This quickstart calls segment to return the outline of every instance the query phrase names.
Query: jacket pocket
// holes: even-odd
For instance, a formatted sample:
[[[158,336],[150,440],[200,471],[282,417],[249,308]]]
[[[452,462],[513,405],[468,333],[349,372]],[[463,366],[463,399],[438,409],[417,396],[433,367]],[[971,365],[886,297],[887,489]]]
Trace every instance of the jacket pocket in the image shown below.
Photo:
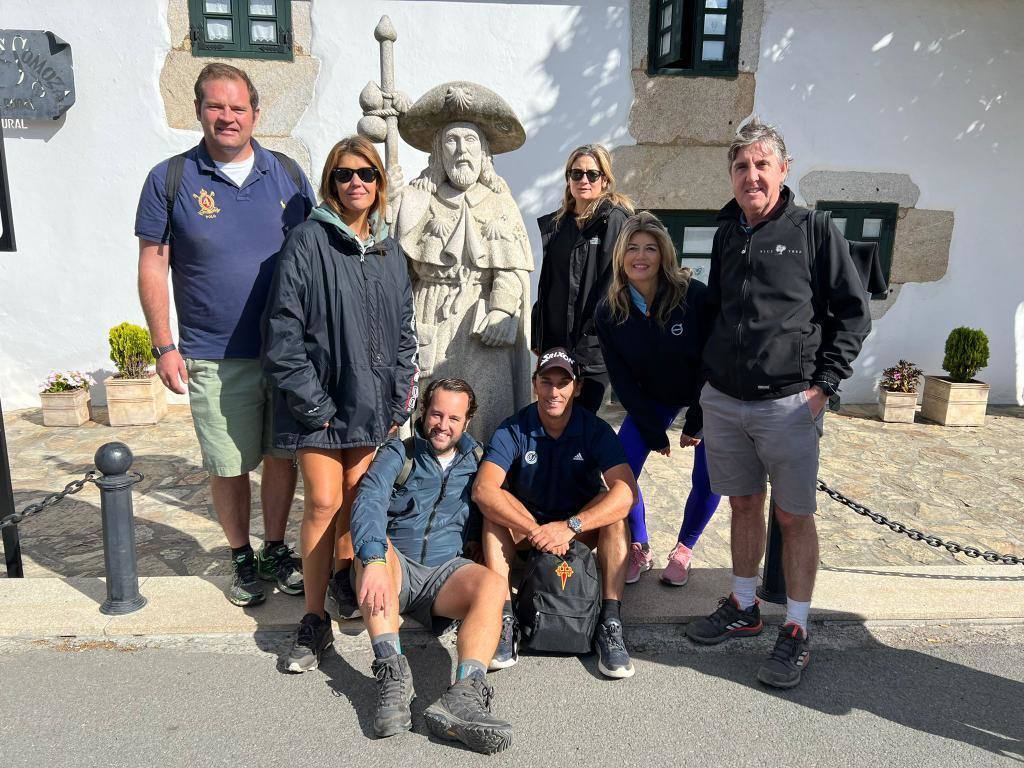
[[[804,380],[802,360],[803,335],[801,331],[771,336],[764,341],[759,352],[754,373],[761,373],[764,378],[764,383],[775,389]]]

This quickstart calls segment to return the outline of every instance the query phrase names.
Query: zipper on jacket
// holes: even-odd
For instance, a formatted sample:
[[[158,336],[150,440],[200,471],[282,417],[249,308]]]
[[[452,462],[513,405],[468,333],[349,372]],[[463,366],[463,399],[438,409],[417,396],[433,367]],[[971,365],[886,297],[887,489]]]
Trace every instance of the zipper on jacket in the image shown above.
[[[464,459],[466,454],[459,454],[461,455],[450,464],[448,470],[444,473],[439,493],[434,503],[423,534],[423,542],[420,561],[422,564],[426,560],[429,537],[439,507],[444,498],[448,479],[458,464]],[[431,452],[431,456],[440,468],[440,464],[436,457]]]
[[[736,381],[737,393],[743,400],[742,381],[742,373],[740,360],[742,345],[742,328],[745,318],[745,312],[749,290],[749,285],[752,267],[751,262],[752,233],[747,235],[741,254],[745,256],[745,274],[741,289],[741,313],[740,320],[737,326],[736,333],[735,361],[734,366]]]

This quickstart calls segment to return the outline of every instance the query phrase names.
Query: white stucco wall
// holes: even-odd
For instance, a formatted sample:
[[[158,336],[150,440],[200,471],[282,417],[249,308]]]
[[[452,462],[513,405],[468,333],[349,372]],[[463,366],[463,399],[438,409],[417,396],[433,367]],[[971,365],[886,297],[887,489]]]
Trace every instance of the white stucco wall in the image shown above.
[[[856,377],[843,388],[848,402],[871,401],[880,370],[902,357],[914,360],[929,373],[939,373],[946,334],[958,324],[982,328],[990,338],[991,364],[978,376],[991,384],[990,402],[1024,402],[1024,325],[1016,320],[1024,293],[1024,261],[1020,258],[1018,213],[1010,202],[1019,198],[1021,171],[1019,128],[1024,118],[1019,77],[1024,68],[1024,3],[996,0],[875,3],[868,0],[777,0],[767,4],[754,109],[783,128],[790,151],[795,157],[790,176],[793,185],[808,171],[818,169],[908,173],[922,191],[916,207],[954,210],[955,221],[947,275],[936,283],[905,285],[892,309],[877,322],[856,365]]]

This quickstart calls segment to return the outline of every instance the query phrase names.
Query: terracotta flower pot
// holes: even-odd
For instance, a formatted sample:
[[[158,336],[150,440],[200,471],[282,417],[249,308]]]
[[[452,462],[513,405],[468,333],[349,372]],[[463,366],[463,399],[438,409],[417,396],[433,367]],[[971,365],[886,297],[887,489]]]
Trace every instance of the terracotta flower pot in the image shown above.
[[[109,422],[111,426],[149,425],[158,423],[167,412],[167,405],[164,386],[158,377],[154,374],[145,379],[121,379],[110,377],[104,382],[106,390]]]
[[[79,389],[52,393],[40,393],[44,426],[79,426],[91,419],[90,408],[90,395],[88,389]]]
[[[967,382],[955,382],[945,376],[926,376],[921,414],[925,418],[947,426],[984,426],[989,389],[988,384],[974,380]]]
[[[894,423],[914,423],[918,396],[916,392],[908,393],[881,389],[879,395],[879,416],[882,421]]]

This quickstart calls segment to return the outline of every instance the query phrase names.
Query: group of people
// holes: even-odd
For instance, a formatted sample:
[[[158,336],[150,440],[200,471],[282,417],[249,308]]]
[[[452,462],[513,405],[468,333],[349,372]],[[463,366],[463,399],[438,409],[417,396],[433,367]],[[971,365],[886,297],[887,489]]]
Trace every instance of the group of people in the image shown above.
[[[678,538],[660,578],[678,587],[688,580],[694,546],[723,496],[730,496],[734,587],[713,613],[686,626],[687,637],[708,644],[762,632],[755,582],[765,545],[765,481],[770,478],[784,544],[788,611],[771,654],[757,673],[762,683],[785,688],[798,684],[809,657],[807,621],[817,562],[815,483],[825,403],[845,379],[870,327],[867,298],[838,229],[815,233],[810,212],[796,205],[785,182],[789,158],[780,132],[754,118],[740,128],[727,154],[734,199],[721,211],[707,286],[680,267],[666,226],[617,192],[609,153],[598,144],[578,147],[565,163],[565,195],[558,210],[539,220],[543,251],[538,298],[532,309],[531,346],[538,359],[530,379],[535,399],[483,435],[472,428],[478,403],[471,375],[434,376],[421,394],[416,309],[407,257],[385,223],[390,179],[372,142],[357,136],[341,139],[327,155],[316,194],[294,160],[261,147],[251,136],[259,113],[258,93],[244,70],[211,63],[195,83],[195,109],[204,137],[196,147],[155,167],[144,184],[137,216],[140,297],[153,340],[158,375],[172,391],[187,392],[216,511],[232,553],[231,603],[247,607],[264,601],[267,580],[287,594],[304,594],[306,610],[285,663],[290,672],[313,670],[333,641],[331,620],[361,616],[370,636],[379,693],[373,729],[380,738],[410,729],[414,685],[398,632],[400,615],[410,615],[438,631],[457,621],[457,666],[453,685],[424,712],[432,732],[490,754],[510,745],[512,725],[493,714],[486,673],[516,664],[520,642],[509,577],[519,552],[535,550],[563,557],[574,540],[596,549],[603,597],[594,641],[600,672],[613,679],[633,676],[620,613],[625,588],[653,565],[637,478],[650,452],[671,453],[670,427],[686,407],[678,445],[695,449],[691,489]],[[257,552],[250,547],[250,473],[262,463],[263,543]],[[283,541],[297,476],[303,473],[304,501],[299,556]],[[597,414],[609,384],[627,413],[618,434]],[[514,332],[515,311],[497,311],[483,334]],[[171,334],[167,280],[170,271],[178,319],[178,344]],[[448,173],[452,198],[478,181]]]

